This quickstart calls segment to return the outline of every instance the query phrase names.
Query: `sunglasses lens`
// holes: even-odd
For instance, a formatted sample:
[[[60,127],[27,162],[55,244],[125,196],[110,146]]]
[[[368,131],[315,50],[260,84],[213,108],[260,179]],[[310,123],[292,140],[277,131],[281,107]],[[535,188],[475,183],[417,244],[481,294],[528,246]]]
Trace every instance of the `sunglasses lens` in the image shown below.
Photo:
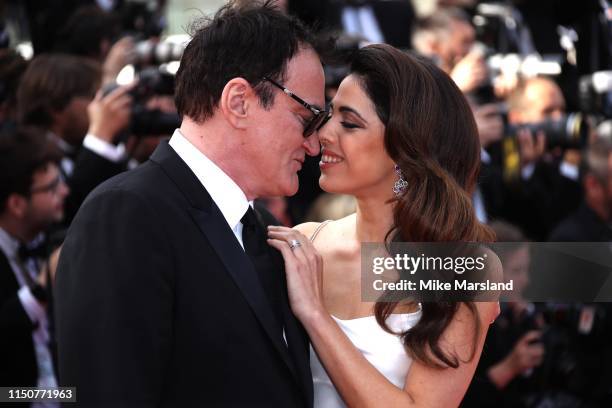
[[[331,116],[331,111],[326,111],[323,116],[321,120],[316,129],[317,131],[319,130],[328,122],[332,115]]]
[[[329,115],[327,111],[322,111],[317,115],[313,117],[311,121],[307,125],[303,134],[304,137],[309,137],[314,131],[318,131],[325,123],[329,119]]]

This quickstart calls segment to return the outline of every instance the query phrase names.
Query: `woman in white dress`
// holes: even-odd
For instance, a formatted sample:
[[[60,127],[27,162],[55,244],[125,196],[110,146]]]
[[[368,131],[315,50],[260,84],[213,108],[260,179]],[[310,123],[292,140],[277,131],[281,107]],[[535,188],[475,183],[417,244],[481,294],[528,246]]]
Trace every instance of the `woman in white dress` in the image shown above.
[[[339,220],[323,224],[307,223],[294,228],[269,227],[269,243],[281,251],[284,257],[291,305],[310,337],[315,353],[311,353],[316,408],[349,406],[362,407],[458,407],[471,380],[478,361],[488,326],[500,312],[497,302],[436,302],[367,303],[361,301],[361,278],[360,251],[362,242],[404,241],[409,242],[462,241],[488,242],[493,240],[492,232],[477,221],[470,198],[475,185],[480,163],[480,148],[475,122],[465,98],[449,77],[431,63],[418,60],[390,46],[374,45],[360,49],[352,62],[351,73],[341,84],[332,102],[330,118],[319,131],[322,152],[320,185],[325,191],[353,195],[357,201],[357,213]]]

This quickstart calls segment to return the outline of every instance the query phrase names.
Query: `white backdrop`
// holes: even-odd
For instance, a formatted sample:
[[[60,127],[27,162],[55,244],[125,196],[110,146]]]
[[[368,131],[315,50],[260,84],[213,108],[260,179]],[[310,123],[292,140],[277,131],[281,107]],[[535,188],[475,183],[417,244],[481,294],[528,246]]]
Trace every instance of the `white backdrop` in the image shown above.
[[[168,24],[167,34],[185,34],[185,27],[196,17],[212,13],[226,2],[223,0],[169,0],[167,8]]]

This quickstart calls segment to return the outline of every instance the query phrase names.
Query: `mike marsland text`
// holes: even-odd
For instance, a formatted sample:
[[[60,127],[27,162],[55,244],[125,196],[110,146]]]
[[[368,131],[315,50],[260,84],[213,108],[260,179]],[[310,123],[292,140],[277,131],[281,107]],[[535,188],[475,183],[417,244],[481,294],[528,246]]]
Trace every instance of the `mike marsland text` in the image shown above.
[[[401,280],[394,282],[385,282],[382,280],[373,280],[373,287],[375,291],[404,291],[408,290],[413,291],[417,290],[422,291],[513,291],[513,279],[506,282],[498,282],[487,280],[480,282],[472,282],[465,280],[455,280],[452,282],[445,282],[435,279],[428,280],[418,280],[418,282],[411,280]]]

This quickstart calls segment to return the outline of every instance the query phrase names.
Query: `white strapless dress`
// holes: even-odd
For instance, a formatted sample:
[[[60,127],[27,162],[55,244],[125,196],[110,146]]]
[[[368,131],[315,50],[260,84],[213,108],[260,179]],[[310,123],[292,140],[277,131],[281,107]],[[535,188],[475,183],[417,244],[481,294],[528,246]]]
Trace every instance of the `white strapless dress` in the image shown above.
[[[378,324],[374,316],[360,318],[348,320],[341,320],[332,315],[332,317],[358,350],[362,353],[367,360],[392,383],[398,387],[403,389],[412,360],[407,353],[399,337],[386,332]],[[314,408],[335,408],[346,407],[341,397],[334,386],[315,352],[311,346],[310,353],[310,360],[314,386]],[[421,310],[416,312],[404,314],[392,314],[387,320],[388,326],[395,332],[403,332],[415,326],[421,317]]]

